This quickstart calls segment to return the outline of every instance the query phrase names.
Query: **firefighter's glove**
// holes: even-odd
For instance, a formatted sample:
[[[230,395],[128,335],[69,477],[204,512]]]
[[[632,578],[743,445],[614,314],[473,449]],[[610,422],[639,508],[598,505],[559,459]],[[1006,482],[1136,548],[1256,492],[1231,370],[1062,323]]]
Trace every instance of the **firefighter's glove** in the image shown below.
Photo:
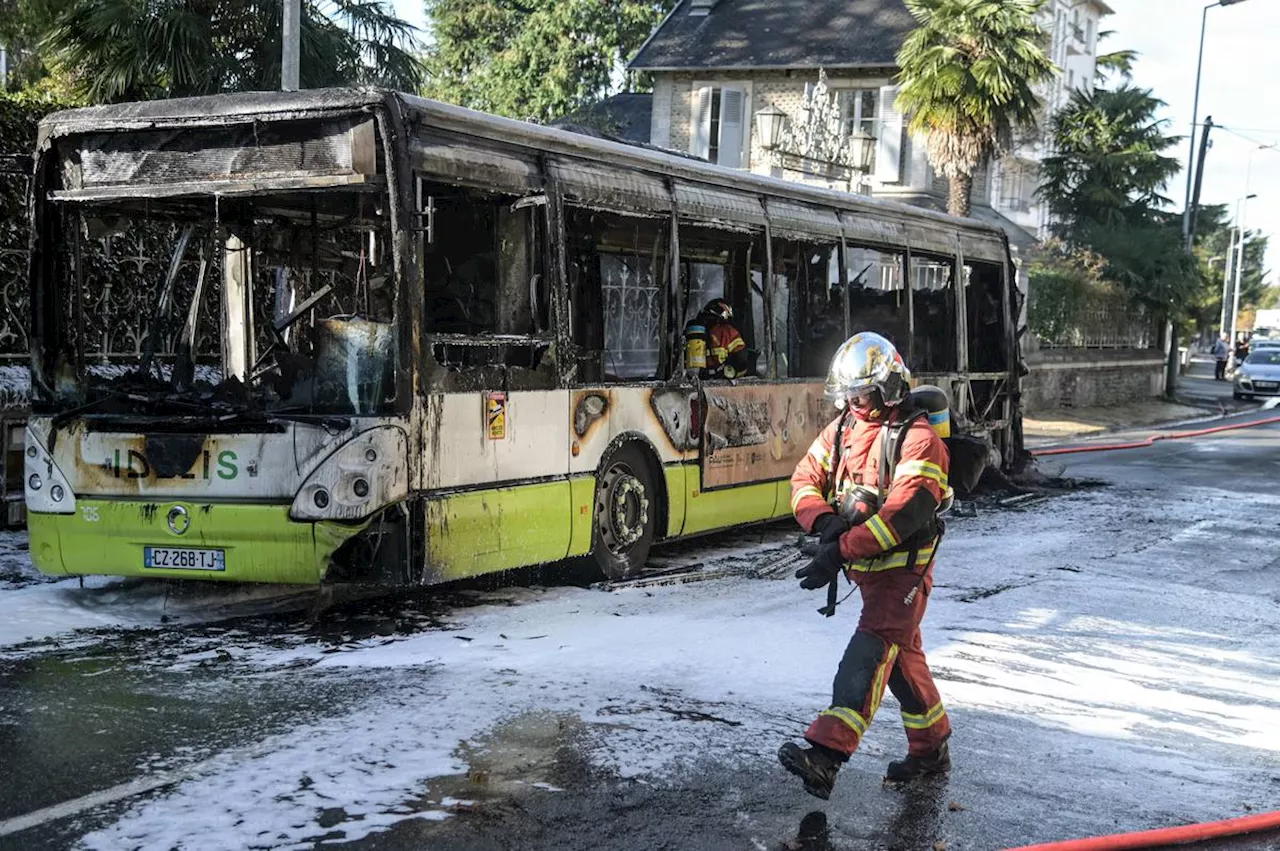
[[[806,590],[815,590],[826,586],[838,578],[842,570],[844,561],[838,543],[831,543],[822,546],[815,557],[805,566],[796,571],[795,577],[801,580],[800,587]]]
[[[843,534],[849,530],[852,524],[846,519],[837,513],[828,513],[819,516],[814,522],[813,533],[818,535],[820,541],[823,545],[839,541]]]

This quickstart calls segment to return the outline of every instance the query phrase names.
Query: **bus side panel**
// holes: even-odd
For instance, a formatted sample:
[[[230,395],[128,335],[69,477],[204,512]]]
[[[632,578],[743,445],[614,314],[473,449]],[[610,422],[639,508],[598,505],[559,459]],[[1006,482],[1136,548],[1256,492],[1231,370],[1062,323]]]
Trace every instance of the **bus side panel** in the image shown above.
[[[657,453],[661,465],[693,459],[696,455],[697,435],[691,436],[692,402],[695,393],[689,388],[656,386],[586,388],[572,391],[567,421],[570,431],[570,469],[573,474],[595,472],[618,437],[625,434],[641,434]]]
[[[511,568],[554,561],[566,558],[577,523],[571,523],[572,484],[567,480],[552,482],[482,489],[427,499],[427,574],[429,582],[443,582]]]
[[[663,469],[668,498],[668,523],[664,538],[674,538],[683,534],[687,518],[687,510],[689,491],[687,480],[695,474],[693,467],[683,464],[672,464]]]
[[[770,482],[707,491],[701,490],[701,472],[697,464],[686,465],[686,476],[688,499],[683,534],[689,535],[769,519],[775,516],[780,483]]]
[[[659,539],[680,536],[685,524],[685,510],[688,488],[682,463],[697,458],[697,437],[692,430],[695,393],[689,386],[649,386],[584,388],[572,392],[569,408],[570,467],[572,474],[593,474],[598,471],[606,455],[624,435],[640,435],[657,456],[656,461],[662,469],[666,492],[667,525],[665,529],[658,529]]]
[[[590,550],[592,541],[594,500],[596,480],[594,475],[572,477],[570,481],[571,523],[571,535],[568,556],[586,555]]]
[[[569,440],[563,429],[567,419],[568,391],[469,392],[440,394],[429,397],[423,431],[423,479],[428,490],[484,486],[554,477],[564,477],[569,471]],[[558,522],[567,528],[568,518],[563,515]]]
[[[824,399],[821,383],[747,383],[737,384],[710,384],[705,387],[706,409],[703,425],[702,484],[707,488],[729,487],[788,479],[820,430],[835,415],[834,407]]]

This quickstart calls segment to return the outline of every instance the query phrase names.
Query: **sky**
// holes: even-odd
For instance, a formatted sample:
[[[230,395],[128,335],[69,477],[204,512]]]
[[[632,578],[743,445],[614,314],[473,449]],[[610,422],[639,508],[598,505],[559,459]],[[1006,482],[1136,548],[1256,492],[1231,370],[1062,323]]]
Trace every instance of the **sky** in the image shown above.
[[[1202,191],[1202,203],[1235,203],[1246,194],[1256,193],[1258,197],[1242,206],[1245,226],[1273,237],[1268,259],[1271,283],[1280,283],[1280,278],[1280,170],[1280,50],[1276,50],[1275,37],[1280,31],[1280,0],[1238,0],[1234,4],[1208,10],[1199,115],[1200,122],[1207,114],[1226,129],[1213,130]],[[1102,29],[1116,32],[1103,46],[1107,50],[1129,48],[1140,52],[1133,81],[1168,103],[1163,116],[1170,120],[1169,131],[1185,137],[1173,152],[1185,167],[1165,193],[1181,208],[1184,195],[1195,83],[1198,39],[1205,0],[1107,0],[1116,13],[1103,20]],[[422,0],[394,0],[398,15],[420,27],[426,27]],[[1277,144],[1273,150],[1259,150],[1260,145]]]
[[[1243,205],[1244,226],[1271,236],[1268,262],[1271,283],[1280,282],[1280,141],[1280,51],[1276,50],[1275,35],[1280,32],[1280,2],[1276,0],[1243,0],[1232,5],[1208,9],[1199,110],[1200,122],[1208,115],[1225,128],[1212,130],[1202,192],[1202,203],[1229,203],[1234,211],[1238,199],[1254,192],[1258,197]],[[1131,48],[1140,51],[1133,81],[1168,103],[1164,116],[1171,119],[1170,130],[1185,137],[1190,132],[1195,85],[1197,48],[1204,2],[1200,0],[1108,0],[1116,13],[1103,21],[1102,28],[1116,32],[1103,46],[1107,49]],[[1185,170],[1166,194],[1182,206],[1186,177]],[[1186,138],[1175,152],[1185,166],[1189,152]],[[1278,145],[1272,150],[1259,150],[1260,145]]]

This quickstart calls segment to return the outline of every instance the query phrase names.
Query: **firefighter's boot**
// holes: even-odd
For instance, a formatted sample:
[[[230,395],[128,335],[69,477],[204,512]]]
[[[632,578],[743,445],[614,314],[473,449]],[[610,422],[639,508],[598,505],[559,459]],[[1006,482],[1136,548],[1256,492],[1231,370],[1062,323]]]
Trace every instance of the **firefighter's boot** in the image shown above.
[[[948,742],[944,740],[936,751],[919,756],[909,755],[904,760],[889,762],[886,773],[886,780],[897,782],[908,782],[925,776],[944,773],[950,770],[951,765]]]
[[[781,746],[778,755],[781,764],[790,772],[803,780],[805,791],[823,800],[829,799],[842,761],[831,750],[818,746],[803,748],[793,742],[788,742]]]

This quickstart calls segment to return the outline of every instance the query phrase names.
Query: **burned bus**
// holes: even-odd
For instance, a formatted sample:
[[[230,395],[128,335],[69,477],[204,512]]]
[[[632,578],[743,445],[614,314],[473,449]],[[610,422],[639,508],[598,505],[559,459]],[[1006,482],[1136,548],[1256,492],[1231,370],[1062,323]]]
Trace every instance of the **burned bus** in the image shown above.
[[[32,407],[23,454],[32,559],[48,575],[102,574],[285,583],[428,584],[590,553],[610,578],[634,575],[654,543],[788,515],[789,474],[831,412],[820,392],[830,355],[853,330],[878,330],[899,345],[919,379],[949,392],[955,429],[1006,458],[1017,433],[1016,295],[1006,238],[998,229],[905,206],[785,183],[664,152],[486,115],[391,91],[345,89],[231,95],[74,109],[42,121],[32,188]],[[734,381],[701,379],[683,367],[681,331],[703,303],[716,296],[732,303],[755,366]]]

